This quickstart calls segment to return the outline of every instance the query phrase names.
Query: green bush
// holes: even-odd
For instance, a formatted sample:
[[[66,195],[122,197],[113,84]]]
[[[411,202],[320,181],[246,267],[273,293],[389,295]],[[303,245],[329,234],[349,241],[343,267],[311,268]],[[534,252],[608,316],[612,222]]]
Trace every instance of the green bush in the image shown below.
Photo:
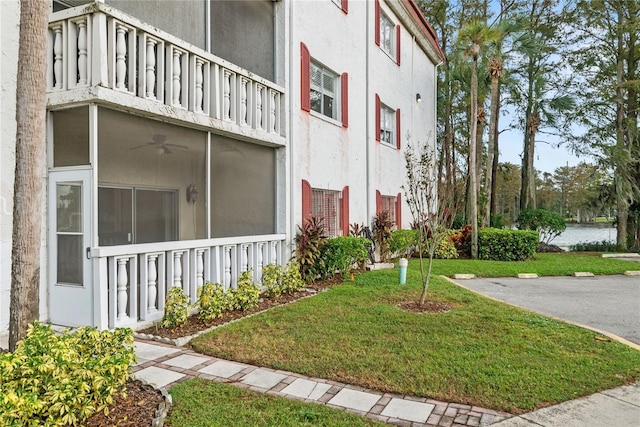
[[[118,329],[100,332],[96,328],[84,327],[57,336],[50,327],[35,321],[30,327],[24,339],[18,343],[16,350],[12,353],[0,354],[0,426],[47,426],[82,425],[84,420],[100,410],[108,414],[108,408],[114,401],[114,396],[124,391],[124,386],[129,377],[129,368],[136,360],[133,344],[133,335],[131,329]]]
[[[253,282],[251,269],[242,273],[237,280],[237,289],[230,288],[228,291],[232,297],[231,309],[246,311],[256,306],[259,302],[260,290]]]
[[[161,327],[170,328],[174,328],[186,324],[189,312],[189,297],[186,295],[181,287],[172,287],[167,294],[166,298],[163,318],[161,322]]]
[[[418,235],[418,230],[414,229],[409,230],[407,229],[394,230],[391,234],[390,249],[391,253],[397,254],[402,257],[409,258],[417,251]]]
[[[199,309],[199,317],[204,320],[212,320],[221,316],[223,312],[229,310],[231,305],[230,296],[225,290],[222,284],[207,282],[198,289],[198,299],[196,304]]]
[[[518,229],[523,230],[536,230],[539,234],[540,241],[548,245],[552,240],[563,232],[566,228],[566,222],[562,217],[550,211],[543,209],[526,209],[521,212],[518,218]]]
[[[617,247],[616,243],[604,240],[599,242],[598,241],[586,242],[579,242],[569,247],[569,250],[573,252],[617,252]]]
[[[284,269],[278,264],[269,264],[265,266],[262,271],[262,284],[264,287],[264,294],[268,297],[275,297],[284,294],[290,294],[298,291],[305,287],[305,283],[302,279],[298,263],[291,259]]]
[[[454,259],[458,258],[458,252],[454,243],[453,237],[459,234],[458,230],[443,229],[441,233],[443,234],[442,238],[438,244],[434,254],[434,258],[441,259]]]
[[[321,256],[323,269],[319,273],[324,278],[333,276],[336,272],[346,276],[353,267],[363,267],[368,257],[366,245],[367,239],[363,237],[343,236],[328,238],[321,251]]]
[[[502,229],[487,228],[479,230],[478,236],[479,252],[479,259],[503,261],[522,261],[531,258],[534,254],[539,241],[539,237],[538,232],[530,230],[510,230]]]

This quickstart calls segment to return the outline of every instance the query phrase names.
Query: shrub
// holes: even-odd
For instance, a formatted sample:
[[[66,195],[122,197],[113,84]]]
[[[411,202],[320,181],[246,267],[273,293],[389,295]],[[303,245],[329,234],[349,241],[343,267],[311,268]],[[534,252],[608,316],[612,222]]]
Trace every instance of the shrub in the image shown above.
[[[376,214],[373,218],[373,225],[372,230],[375,241],[379,249],[380,258],[382,262],[388,261],[390,257],[390,241],[392,230],[395,224],[390,218],[390,213],[387,211],[383,211]]]
[[[81,425],[82,421],[99,411],[107,413],[115,395],[124,391],[124,386],[129,377],[129,367],[136,361],[132,330],[119,328],[112,331],[100,331],[91,327],[82,327],[73,332],[67,331],[57,336],[50,327],[35,321],[29,328],[25,338],[19,342],[14,353],[0,354],[0,425],[15,426],[44,426]]]
[[[367,239],[363,237],[341,236],[327,239],[326,243],[321,250],[321,255],[323,270],[319,272],[324,278],[333,276],[337,272],[345,276],[355,267],[363,267],[368,257],[367,245]]]
[[[236,289],[229,289],[228,291],[232,297],[231,309],[246,311],[256,306],[259,301],[260,290],[253,282],[251,270],[244,272],[239,276]]]
[[[458,258],[458,252],[454,243],[454,238],[459,234],[456,230],[444,229],[441,232],[443,235],[434,253],[434,258],[443,259],[453,259]]]
[[[511,230],[487,228],[479,230],[478,236],[479,246],[479,259],[505,261],[521,261],[532,257],[538,244],[538,232],[530,230]]]
[[[616,243],[604,240],[599,242],[598,241],[588,242],[578,242],[577,244],[569,246],[569,250],[573,252],[617,252],[617,247]]]
[[[167,294],[166,299],[163,318],[161,322],[161,327],[170,328],[178,327],[184,325],[188,321],[189,305],[189,297],[186,295],[181,287],[172,287]]]
[[[322,270],[321,259],[321,248],[326,242],[325,228],[323,218],[312,216],[305,220],[302,227],[298,226],[298,232],[295,237],[296,248],[295,253],[295,258],[298,263],[303,280],[307,281],[315,279],[317,272]]]
[[[402,257],[408,258],[417,251],[418,235],[418,231],[414,229],[411,230],[402,229],[396,230],[391,233],[390,246],[390,251],[395,254],[397,254]]]
[[[198,299],[196,304],[199,309],[199,317],[204,320],[211,320],[220,317],[224,311],[229,310],[231,303],[229,295],[221,284],[216,283],[206,282],[198,289]]]
[[[270,297],[279,296],[283,294],[292,294],[304,288],[305,283],[301,276],[299,265],[294,260],[290,260],[284,269],[279,264],[269,264],[264,267],[262,273],[262,283],[265,288],[264,292],[266,296]]]
[[[518,229],[523,230],[536,230],[539,234],[540,241],[548,245],[552,240],[563,232],[566,228],[566,222],[562,217],[554,213],[544,209],[526,209],[521,212],[518,218]]]

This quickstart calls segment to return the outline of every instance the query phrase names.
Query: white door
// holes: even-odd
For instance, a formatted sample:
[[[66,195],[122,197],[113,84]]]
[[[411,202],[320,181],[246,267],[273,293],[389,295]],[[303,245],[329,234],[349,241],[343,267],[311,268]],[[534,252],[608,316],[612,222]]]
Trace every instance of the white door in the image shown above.
[[[53,324],[68,326],[93,325],[93,295],[91,263],[89,253],[92,241],[92,203],[91,170],[50,171],[49,178],[49,284],[49,307],[50,319]]]

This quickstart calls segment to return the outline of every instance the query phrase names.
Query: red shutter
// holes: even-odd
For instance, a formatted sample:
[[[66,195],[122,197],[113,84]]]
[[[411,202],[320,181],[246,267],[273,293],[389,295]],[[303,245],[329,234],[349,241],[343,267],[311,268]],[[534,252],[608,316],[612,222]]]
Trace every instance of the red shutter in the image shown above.
[[[397,109],[396,112],[396,141],[397,149],[401,149],[401,127],[400,123],[401,117],[400,109]]]
[[[346,15],[348,12],[348,0],[342,0],[341,3],[342,10]]]
[[[380,7],[379,0],[375,0],[375,15],[374,19],[375,23],[375,36],[374,34],[375,40],[375,44],[379,46],[380,46]]]
[[[302,179],[302,226],[305,222],[312,214],[312,190],[310,185],[308,181]]]
[[[342,121],[342,126],[346,128],[348,127],[348,73],[343,73],[341,77],[341,99]]]
[[[401,29],[400,25],[396,25],[396,61],[399,66],[400,64],[401,42],[400,33],[401,33]]]
[[[300,44],[301,50],[300,60],[301,62],[301,81],[300,85],[301,95],[301,109],[308,112],[310,111],[310,56],[309,51],[305,44],[301,42]]]
[[[381,124],[380,103],[380,99],[378,95],[376,93],[375,98],[375,137],[376,141],[380,142]]]
[[[349,186],[345,186],[342,191],[342,217],[341,215],[342,223],[342,228],[344,237],[349,235]]]
[[[402,226],[402,219],[401,212],[402,204],[401,193],[398,193],[396,199],[395,213],[396,223],[396,228],[401,230]]]
[[[379,190],[376,190],[376,214],[378,214],[382,212],[382,196]]]

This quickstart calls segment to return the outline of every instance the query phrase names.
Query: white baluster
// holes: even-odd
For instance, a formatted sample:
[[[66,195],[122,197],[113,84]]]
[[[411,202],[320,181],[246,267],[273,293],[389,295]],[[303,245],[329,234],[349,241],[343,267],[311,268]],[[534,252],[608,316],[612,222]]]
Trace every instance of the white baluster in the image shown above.
[[[271,122],[271,127],[270,131],[272,132],[276,132],[276,95],[275,91],[271,91],[270,96],[271,96],[270,111],[271,119],[270,124]]]
[[[197,250],[196,253],[196,287],[202,286],[204,283],[204,258],[205,250]]]
[[[153,39],[147,38],[146,41],[146,62],[145,66],[146,74],[146,88],[145,96],[148,98],[155,98],[155,94],[156,74],[155,70],[156,62],[155,47],[157,42]]]
[[[223,118],[229,121],[230,117],[230,85],[231,75],[228,70],[224,70],[223,85]]]
[[[78,28],[78,85],[87,85],[87,26],[86,19],[82,19],[76,23]]]
[[[279,242],[275,241],[271,243],[272,247],[271,254],[271,262],[272,264],[276,264],[277,262],[277,255],[278,243]]]
[[[147,306],[148,312],[154,311],[156,308],[157,284],[157,274],[156,261],[159,255],[150,255],[148,258],[147,272],[148,284],[147,283],[148,294],[147,292],[148,297]]]
[[[243,125],[247,124],[247,80],[243,79],[241,79],[241,105],[240,120]]]
[[[257,281],[261,281],[264,255],[263,253],[265,246],[263,243],[258,243],[257,246],[257,251],[256,258],[257,256],[256,265],[256,279]]]
[[[263,93],[263,89],[262,87],[258,87],[256,94],[256,104],[257,108],[256,115],[256,127],[259,129],[263,129],[262,119],[263,107],[262,101]]]
[[[183,252],[174,252],[173,259],[174,266],[173,275],[173,287],[182,287],[182,256]]]
[[[241,271],[243,272],[248,271],[249,267],[248,254],[248,245],[242,245],[241,248],[241,257],[242,255],[241,264]]]
[[[203,110],[202,106],[203,96],[203,61],[199,58],[196,59],[195,82],[195,112],[202,112]]]
[[[224,259],[224,286],[226,290],[231,284],[231,248],[229,247],[225,247],[224,250],[225,250]]]
[[[172,88],[173,94],[172,104],[177,106],[180,105],[180,101],[181,83],[180,79],[181,77],[181,69],[180,60],[182,53],[174,48],[173,53],[173,72],[172,76],[173,86]]]
[[[116,89],[125,89],[126,69],[126,59],[127,49],[125,35],[127,31],[126,27],[118,24],[116,31],[117,32],[116,39]]]
[[[118,265],[117,278],[117,316],[119,320],[128,316],[126,311],[128,299],[127,288],[128,281],[127,268],[128,259],[122,258],[117,260]]]
[[[54,74],[55,88],[60,90],[63,86],[62,69],[63,60],[62,49],[62,26],[58,25],[53,28],[54,34]]]

